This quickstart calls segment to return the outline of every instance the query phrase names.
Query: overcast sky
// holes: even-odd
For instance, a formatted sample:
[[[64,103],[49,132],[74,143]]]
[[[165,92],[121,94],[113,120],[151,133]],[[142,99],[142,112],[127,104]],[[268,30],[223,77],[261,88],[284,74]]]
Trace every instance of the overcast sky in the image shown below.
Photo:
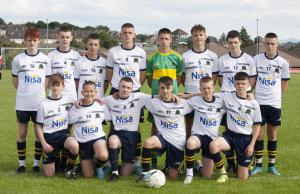
[[[245,27],[253,39],[256,35],[256,19],[259,18],[259,35],[262,36],[266,33],[271,31],[276,32],[282,41],[293,39],[300,40],[300,16],[299,11],[300,5],[300,1],[294,0],[211,0],[204,1],[200,0],[99,0],[0,0],[0,17],[7,22],[20,23],[24,23],[28,21],[49,20],[49,21],[68,22],[82,27],[87,26],[105,25],[114,30],[119,30],[121,25],[126,22],[134,23],[137,33],[152,34],[163,27],[167,27],[173,30],[180,28],[189,33],[191,27],[195,24],[201,24],[205,26],[208,34],[219,38],[222,33],[226,33],[230,30],[235,29],[240,30],[241,26]]]

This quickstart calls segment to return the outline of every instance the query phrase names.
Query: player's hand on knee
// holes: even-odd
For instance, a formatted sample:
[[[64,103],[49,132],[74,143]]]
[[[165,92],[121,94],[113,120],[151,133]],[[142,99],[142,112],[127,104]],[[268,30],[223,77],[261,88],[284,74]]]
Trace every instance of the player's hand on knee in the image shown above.
[[[251,157],[253,155],[254,151],[254,145],[253,147],[250,143],[250,145],[248,145],[246,149],[246,153],[247,157]]]
[[[49,153],[53,151],[53,147],[50,145],[46,143],[44,144],[42,144],[43,149],[45,153]]]

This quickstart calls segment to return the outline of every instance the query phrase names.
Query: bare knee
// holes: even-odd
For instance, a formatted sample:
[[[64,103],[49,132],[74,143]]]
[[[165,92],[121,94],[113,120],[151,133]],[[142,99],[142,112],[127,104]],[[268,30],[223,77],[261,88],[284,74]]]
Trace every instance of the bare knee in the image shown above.
[[[109,139],[109,147],[113,149],[117,149],[118,147],[118,141],[117,137],[113,135],[113,137],[112,135]]]
[[[144,147],[147,148],[152,148],[152,139],[150,138],[146,138],[148,139],[145,139],[144,143]]]
[[[169,168],[168,172],[168,176],[170,179],[171,180],[176,180],[178,176],[179,173],[178,170],[171,168]]]

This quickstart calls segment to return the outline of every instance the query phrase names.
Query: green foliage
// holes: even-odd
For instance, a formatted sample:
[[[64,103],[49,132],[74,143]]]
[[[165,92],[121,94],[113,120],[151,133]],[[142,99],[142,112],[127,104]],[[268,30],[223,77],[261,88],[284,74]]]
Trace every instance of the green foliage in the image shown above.
[[[6,25],[6,23],[4,19],[0,18],[0,25]]]
[[[101,42],[101,47],[106,48],[104,49],[108,49],[118,44],[117,40],[112,36],[112,32],[110,30],[106,31],[108,30],[97,30],[97,34],[99,35]]]
[[[266,172],[266,168],[268,160],[266,150],[264,153],[263,173],[252,177],[246,181],[240,181],[234,175],[230,175],[229,181],[224,184],[216,184],[217,175],[215,174],[211,180],[195,175],[193,183],[189,186],[181,184],[185,174],[180,175],[177,181],[173,181],[167,180],[166,185],[160,189],[150,189],[146,188],[145,184],[136,184],[135,181],[137,177],[133,175],[129,177],[123,177],[117,182],[113,183],[109,183],[105,180],[100,181],[97,178],[87,179],[80,177],[76,180],[67,180],[61,173],[52,178],[46,178],[41,173],[37,175],[33,174],[31,170],[34,153],[34,135],[32,123],[29,127],[27,143],[27,162],[26,160],[27,172],[23,175],[16,175],[15,171],[18,163],[16,147],[17,131],[17,125],[14,107],[15,103],[15,90],[11,83],[11,71],[4,71],[2,80],[0,80],[0,118],[1,128],[0,143],[1,147],[0,156],[0,183],[1,193],[29,193],[33,194],[64,193],[139,193],[158,193],[162,194],[166,193],[179,194],[183,193],[212,194],[230,194],[251,194],[260,193],[269,194],[298,193],[300,185],[299,178],[300,167],[299,165],[300,157],[299,153],[300,147],[300,123],[298,118],[300,107],[299,99],[300,93],[300,74],[294,74],[289,84],[289,87],[283,98],[282,126],[278,129],[278,140],[277,163],[278,168],[282,174],[279,178],[271,175]],[[140,125],[143,140],[150,135],[151,125],[146,121]],[[164,157],[159,158],[159,168],[163,168]],[[149,92],[149,88],[145,83],[141,91]],[[108,124],[104,129],[108,132]]]
[[[218,41],[220,43],[224,45],[226,42],[226,34],[224,33],[222,33]]]
[[[240,31],[240,32],[242,39],[242,44],[241,46],[242,48],[253,45],[254,43],[254,42],[250,37],[250,36],[247,31],[245,27],[243,25]]]

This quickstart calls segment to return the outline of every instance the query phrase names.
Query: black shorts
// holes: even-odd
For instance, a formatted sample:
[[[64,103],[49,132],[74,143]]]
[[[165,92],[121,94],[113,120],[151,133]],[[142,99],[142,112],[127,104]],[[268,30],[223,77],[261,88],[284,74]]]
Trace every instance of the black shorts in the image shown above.
[[[191,136],[196,136],[199,140],[201,145],[199,149],[203,150],[202,151],[202,156],[209,159],[212,159],[209,147],[210,144],[213,140],[210,136],[206,135],[202,135],[194,134]],[[197,151],[198,153],[198,150]]]
[[[223,137],[230,146],[230,148],[235,150],[237,158],[237,163],[241,166],[245,167],[249,167],[251,164],[253,159],[253,155],[249,157],[247,156],[245,152],[247,147],[250,143],[252,138],[252,135],[239,134],[231,131],[232,130],[227,130],[223,133]]]
[[[119,131],[113,131],[111,135],[117,135],[121,142],[121,151],[122,149],[121,156],[121,160],[128,163],[134,163],[136,156],[136,149],[137,145],[139,142],[139,132],[135,131],[126,131],[123,130]]]
[[[265,125],[267,123],[273,126],[280,126],[281,124],[281,109],[273,107],[269,105],[260,105],[260,106],[262,121],[261,125]]]
[[[99,140],[103,140],[106,141],[106,137],[104,136],[100,138],[98,138],[84,143],[80,143],[79,141],[79,151],[80,159],[83,160],[89,159],[93,159],[94,154],[95,154],[93,146],[95,142]]]
[[[43,164],[49,164],[55,162],[57,155],[59,152],[59,151],[64,149],[64,144],[68,136],[68,131],[66,130],[60,130],[62,131],[55,132],[51,134],[44,133],[44,137],[47,143],[53,147],[53,151],[49,153],[47,153],[43,152],[42,156],[42,160]]]
[[[174,169],[179,169],[180,166],[183,161],[184,157],[184,151],[180,150],[164,139],[161,134],[156,134],[162,146],[162,148],[161,149],[157,149],[158,155],[162,155],[165,151],[166,153],[166,164],[170,167]]]
[[[36,123],[37,111],[26,111],[16,110],[17,119],[19,123],[28,123],[30,120],[34,122],[35,123]]]
[[[140,123],[144,122],[144,108],[142,108],[140,114],[140,120],[139,118]],[[119,92],[119,90],[115,88],[112,87],[110,93],[110,95],[112,95],[117,92]],[[140,92],[140,89],[136,90],[132,92]]]
[[[224,114],[221,120],[221,121],[220,125],[224,126],[226,130],[227,128],[227,114]]]

